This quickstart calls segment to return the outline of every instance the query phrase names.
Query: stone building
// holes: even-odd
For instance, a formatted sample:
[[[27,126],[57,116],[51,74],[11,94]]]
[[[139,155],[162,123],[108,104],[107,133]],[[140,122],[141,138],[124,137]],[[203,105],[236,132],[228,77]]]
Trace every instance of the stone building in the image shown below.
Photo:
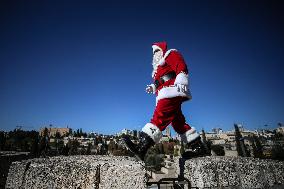
[[[281,126],[277,128],[276,131],[278,133],[280,133],[284,135],[284,126]]]
[[[67,127],[68,128],[59,128],[53,127],[55,128],[48,127],[50,128],[44,127],[42,128],[40,128],[40,136],[43,136],[45,128],[49,129],[48,130],[48,136],[51,137],[55,137],[57,132],[58,133],[60,134],[60,136],[64,136],[70,134],[72,131],[72,129]]]
[[[63,142],[64,140],[64,145],[66,145],[69,141],[70,139],[70,141],[77,140],[79,142],[80,146],[82,146],[87,147],[89,144],[94,145],[95,139],[93,138],[89,138],[81,136],[83,137],[74,137],[70,136],[68,137],[64,137]]]

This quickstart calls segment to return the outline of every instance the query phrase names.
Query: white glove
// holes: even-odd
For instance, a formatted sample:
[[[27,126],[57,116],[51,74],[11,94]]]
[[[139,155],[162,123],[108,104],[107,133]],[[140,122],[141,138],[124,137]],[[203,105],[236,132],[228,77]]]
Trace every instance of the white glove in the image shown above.
[[[154,94],[155,92],[155,88],[156,88],[154,84],[150,84],[152,85],[147,85],[146,90],[147,93],[151,93]]]

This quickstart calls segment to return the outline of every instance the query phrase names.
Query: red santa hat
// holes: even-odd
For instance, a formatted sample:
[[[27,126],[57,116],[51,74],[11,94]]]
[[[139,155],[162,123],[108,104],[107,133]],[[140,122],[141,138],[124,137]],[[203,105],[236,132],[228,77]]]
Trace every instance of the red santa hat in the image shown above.
[[[157,50],[161,50],[163,53],[164,56],[167,51],[167,44],[164,40],[163,42],[157,42],[152,44],[153,53]]]

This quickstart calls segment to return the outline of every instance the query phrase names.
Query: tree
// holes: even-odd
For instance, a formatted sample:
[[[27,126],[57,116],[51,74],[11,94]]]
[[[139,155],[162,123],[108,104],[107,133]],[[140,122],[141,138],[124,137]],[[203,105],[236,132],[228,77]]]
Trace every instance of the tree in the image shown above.
[[[57,131],[55,135],[56,148],[57,156],[59,153],[59,141],[61,137],[61,134]]]
[[[36,136],[32,142],[31,153],[31,155],[34,157],[38,157],[39,153],[39,136],[37,136],[37,138]]]
[[[76,139],[74,140],[70,140],[68,143],[69,151],[68,155],[77,155],[78,153],[78,148],[80,145],[80,144]]]
[[[21,151],[25,151],[26,152],[30,151],[29,138],[28,139],[27,137],[23,139],[21,143],[21,149],[20,147]]]
[[[79,137],[80,137],[80,132],[78,128],[77,131],[76,136]]]
[[[47,128],[44,128],[43,136],[41,138],[39,147],[39,151],[42,156],[46,156],[47,153],[49,148],[49,139],[48,134],[49,136],[48,132],[49,133]]]
[[[272,159],[279,160],[283,161],[284,159],[284,148],[282,147],[278,144],[274,145],[273,144],[272,151]]]
[[[244,144],[244,139],[241,134],[239,130],[239,128],[237,124],[234,124],[235,130],[235,135],[236,145],[237,151],[239,156],[245,157],[247,156],[246,151],[248,151],[244,148],[246,148]],[[212,147],[211,148],[212,150]]]
[[[79,135],[80,133],[80,137],[83,136],[82,128],[80,128]]]
[[[5,149],[6,138],[5,133],[4,131],[0,131],[0,151]]]
[[[84,146],[82,146],[80,151],[80,155],[85,155],[86,154],[86,150]]]
[[[174,156],[177,157],[179,155],[178,152],[178,148],[175,148],[174,152]]]
[[[203,134],[201,135],[202,137],[201,136],[203,143],[204,143],[208,142],[207,141],[204,129],[202,129],[201,133]]]
[[[133,130],[133,135],[136,140],[137,138],[137,134],[138,134],[137,130]]]
[[[164,143],[158,143],[159,154],[165,154],[165,152],[167,149],[167,144],[166,143],[162,144]],[[165,144],[165,148],[164,146]]]
[[[162,165],[161,165],[163,162],[163,156],[162,154],[158,155],[160,154],[148,154],[145,159],[145,165],[151,167],[152,167],[156,170],[154,171],[158,171],[160,170]]]
[[[114,141],[112,139],[109,143],[108,147],[108,151],[112,153],[112,155],[115,149],[116,151],[116,146]]]
[[[255,158],[262,158],[264,157],[263,152],[263,148],[258,137],[254,135],[253,134],[252,140],[252,144],[253,154]]]
[[[168,153],[169,155],[173,155],[174,153],[174,143],[173,142],[169,142],[168,145]]]
[[[210,141],[207,141],[207,140],[204,129],[203,128],[201,133],[203,133],[201,135],[202,141],[206,150],[206,151],[209,155],[211,152],[211,145]]]
[[[185,150],[183,141],[181,141],[181,145],[180,152],[181,155],[184,154]]]
[[[82,135],[84,138],[87,138],[87,133],[84,132]]]
[[[88,143],[88,146],[86,151],[86,155],[90,155],[91,154],[91,150],[92,144],[90,143]]]
[[[213,150],[213,153],[214,151],[216,155],[219,156],[224,156],[225,154],[224,147],[220,145],[211,145],[211,149]]]
[[[64,145],[61,151],[61,155],[63,155],[68,156],[69,154],[70,148],[67,142],[67,145]]]
[[[274,135],[273,140],[275,141],[284,140],[284,135],[283,134],[278,132],[274,132]]]

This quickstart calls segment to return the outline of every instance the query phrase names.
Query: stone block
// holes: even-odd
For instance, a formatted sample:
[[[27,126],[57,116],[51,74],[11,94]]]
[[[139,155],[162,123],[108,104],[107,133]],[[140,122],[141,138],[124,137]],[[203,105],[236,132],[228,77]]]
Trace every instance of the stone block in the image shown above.
[[[93,188],[97,189],[122,188],[137,188],[139,189],[146,188],[145,177],[146,171],[142,162],[138,162],[134,158],[113,156],[59,156],[57,157],[32,159],[13,163],[10,168],[6,184],[6,188],[81,188]]]
[[[284,187],[284,162],[277,161],[273,160],[267,160],[254,158],[232,157],[209,156],[207,157],[196,158],[184,161],[183,166],[181,170],[184,177],[190,180],[192,187],[205,188],[236,188],[240,189],[253,188],[259,188]],[[175,165],[178,169],[180,159],[175,159]]]

